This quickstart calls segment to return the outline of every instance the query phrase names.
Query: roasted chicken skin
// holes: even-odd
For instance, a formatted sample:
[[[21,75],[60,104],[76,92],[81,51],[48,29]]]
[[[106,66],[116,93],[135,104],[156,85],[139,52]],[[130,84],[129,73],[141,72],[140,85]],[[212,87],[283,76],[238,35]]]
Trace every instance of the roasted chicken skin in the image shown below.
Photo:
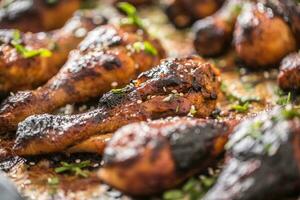
[[[46,32],[34,33],[20,33],[20,38],[15,38],[18,31],[16,30],[0,30],[0,93],[3,96],[8,93],[24,89],[31,89],[44,83],[57,73],[61,66],[64,64],[68,57],[69,52],[76,47],[83,38],[87,32],[104,23],[105,19],[97,13],[88,11],[84,12],[78,12],[68,21],[64,27],[55,31],[47,33]],[[20,40],[19,43],[26,48],[31,50],[48,49],[53,54],[49,57],[44,57],[39,55],[27,57],[14,45],[15,40]]]
[[[30,115],[50,112],[60,107],[69,103],[81,102],[93,97],[97,97],[111,89],[111,85],[114,81],[121,86],[126,84],[137,76],[141,72],[145,71],[158,64],[165,54],[158,40],[152,39],[146,32],[131,25],[127,26],[118,27],[111,25],[107,25],[97,28],[90,32],[86,38],[81,42],[77,49],[71,52],[68,60],[58,73],[43,86],[33,91],[24,91],[14,94],[3,102],[0,108],[0,132],[3,132],[16,129],[18,123]],[[148,42],[147,45],[152,45],[151,50],[156,52],[148,53],[149,49],[145,49],[144,42]]]
[[[293,53],[285,57],[282,61],[280,67],[280,72],[277,79],[279,87],[284,90],[300,91],[300,54],[299,52],[297,53]]]
[[[299,193],[300,179],[300,117],[300,111],[279,108],[274,110],[270,113],[266,113],[254,118],[241,123],[235,132],[231,137],[227,145],[228,149],[228,160],[215,185],[203,199],[206,200],[247,200],[282,199],[287,194],[291,194],[295,192]]]
[[[266,4],[271,8],[273,9],[275,13],[283,17],[290,25],[291,26],[298,43],[298,48],[300,44],[300,5],[298,1],[292,0],[276,0],[278,1],[270,0],[265,0]]]
[[[197,21],[194,25],[193,30],[195,34],[194,45],[195,49],[200,55],[207,56],[214,56],[219,54],[223,52],[229,45],[232,39],[232,37],[236,20],[241,11],[244,4],[248,2],[244,0],[227,0],[220,9],[219,11],[212,15],[203,19]]]
[[[187,57],[189,58],[171,59],[164,60],[161,64],[147,72],[143,73],[134,81],[123,89],[117,90],[113,90],[103,95],[100,100],[98,108],[89,112],[75,115],[65,116],[58,116],[46,114],[40,115],[34,115],[29,117],[18,125],[17,136],[14,148],[18,155],[31,155],[63,151],[68,148],[87,139],[93,135],[111,133],[122,126],[133,122],[144,121],[148,119],[155,119],[170,116],[184,116],[190,113],[198,117],[206,117],[210,115],[215,108],[220,88],[219,71],[199,57]]]
[[[28,31],[33,32],[47,31],[59,28],[69,19],[76,10],[80,8],[80,4],[81,0],[60,0],[56,1],[42,0],[16,0],[8,1],[2,0],[0,3],[0,29],[17,29],[24,32]]]
[[[225,0],[173,0],[167,5],[166,6],[166,13],[172,23],[178,28],[185,28],[191,25],[195,21],[202,18],[206,17],[212,14],[217,11],[224,1]]]
[[[253,68],[266,67],[271,66],[277,64],[288,54],[296,50],[297,46],[296,40],[291,28],[290,28],[289,24],[284,21],[282,17],[273,12],[273,10],[262,3],[257,3],[257,4],[250,6],[245,7],[242,12],[237,21],[235,30],[234,35],[234,42],[236,51],[238,55],[248,66]]]
[[[186,178],[197,172],[205,170],[208,166],[212,166],[223,152],[225,144],[228,136],[232,131],[235,122],[220,122],[213,120],[205,119],[175,118],[174,119],[160,120],[147,123],[145,122],[131,124],[123,127],[116,132],[113,137],[108,143],[105,149],[103,157],[104,163],[98,174],[103,181],[116,188],[126,193],[133,195],[147,195],[157,193],[175,186],[182,182]]]

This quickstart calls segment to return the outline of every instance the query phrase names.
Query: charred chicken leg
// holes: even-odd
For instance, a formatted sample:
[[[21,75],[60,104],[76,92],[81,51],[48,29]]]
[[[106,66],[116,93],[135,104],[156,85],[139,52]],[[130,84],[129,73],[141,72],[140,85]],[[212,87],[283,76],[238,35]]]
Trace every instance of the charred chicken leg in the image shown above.
[[[164,57],[164,51],[158,41],[149,37],[146,32],[133,26],[128,26],[116,27],[112,25],[106,25],[95,29],[89,33],[87,37],[82,41],[78,48],[70,53],[68,61],[52,79],[45,85],[33,91],[29,91],[19,92],[11,96],[4,102],[0,108],[0,132],[16,129],[18,123],[30,115],[50,112],[66,104],[84,101],[90,98],[99,96],[111,89],[111,83],[116,82],[121,86],[127,83],[134,78],[141,72],[149,69],[159,63],[160,59]]]
[[[266,113],[259,116],[241,123],[237,130],[232,135],[228,144],[228,160],[215,185],[203,199],[206,200],[251,200],[255,199],[259,200],[268,199],[282,199],[284,195],[293,193],[295,191],[299,193],[300,179],[300,117],[300,110],[276,109],[270,113]]]
[[[72,15],[76,10],[80,8],[80,4],[81,0],[61,0],[57,1],[37,0],[12,0],[8,1],[6,0],[2,0],[0,3],[0,29],[18,29],[25,32],[29,31],[31,32],[48,31],[54,29],[60,28]]]
[[[273,10],[262,3],[258,3],[251,6],[245,7],[242,12],[237,21],[237,22],[234,34],[234,38],[235,48],[238,55],[249,67],[266,67],[274,65],[278,63],[288,54],[296,50],[297,45],[295,37],[288,23],[286,23],[282,17],[276,14]]]
[[[116,188],[126,193],[133,195],[147,195],[160,192],[175,186],[182,182],[186,178],[197,172],[205,170],[208,166],[212,166],[223,152],[224,148],[228,136],[232,131],[235,122],[220,122],[212,120],[181,118],[177,118],[170,120],[160,120],[147,123],[146,122],[130,124],[119,129],[108,143],[104,153],[104,166],[100,170],[98,174],[103,181]]]
[[[194,26],[195,37],[194,44],[195,48],[200,55],[207,56],[213,56],[222,53],[231,42],[235,24],[237,18],[241,11],[244,4],[249,1],[239,0],[226,0],[221,9],[211,16],[205,18],[197,21]]]
[[[22,89],[30,89],[44,83],[50,79],[53,75],[57,73],[60,68],[65,62],[67,60],[69,52],[76,47],[88,31],[105,22],[104,18],[97,13],[87,11],[89,12],[77,12],[66,24],[63,28],[49,33],[42,32],[38,33],[20,33],[16,30],[0,30],[0,94],[4,94]],[[29,55],[29,53],[39,49],[46,49],[53,54],[48,57],[44,57],[40,55]],[[26,54],[24,48],[29,49]],[[17,41],[20,44],[16,44]]]
[[[199,57],[188,57],[190,58],[172,59],[166,60],[153,69],[140,75],[137,80],[120,90],[113,90],[103,95],[99,103],[99,108],[89,112],[70,116],[58,116],[46,114],[40,115],[34,115],[19,124],[17,132],[17,136],[14,148],[18,155],[31,155],[63,151],[69,147],[81,142],[96,134],[100,134],[111,133],[122,126],[133,122],[142,121],[175,115],[180,116],[189,114],[199,117],[208,117],[215,108],[220,87],[219,73],[216,69]]]

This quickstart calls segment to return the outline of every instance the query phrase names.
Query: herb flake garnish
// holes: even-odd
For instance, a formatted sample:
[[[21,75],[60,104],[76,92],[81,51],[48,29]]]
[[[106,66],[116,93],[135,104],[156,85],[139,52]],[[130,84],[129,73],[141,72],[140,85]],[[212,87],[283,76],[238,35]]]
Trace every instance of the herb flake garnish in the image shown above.
[[[193,117],[197,114],[197,111],[194,105],[192,105],[188,114],[188,116]]]
[[[121,2],[117,4],[117,7],[127,15],[127,19],[126,17],[125,20],[122,20],[122,23],[127,24],[132,24],[138,26],[140,28],[144,28],[143,22],[142,21],[140,17],[138,16],[136,8],[131,4],[127,2]]]
[[[143,41],[145,42],[135,42],[132,46],[135,52],[145,51],[147,53],[151,55],[156,56],[158,53],[157,49],[148,41]]]
[[[278,105],[287,105],[291,103],[291,92],[290,92],[286,95],[282,92],[284,91],[279,90],[278,92],[279,98],[276,102]]]
[[[181,189],[175,189],[164,192],[163,197],[164,200],[183,200],[181,199],[194,200],[201,199],[205,194],[213,185],[217,179],[217,175],[213,175],[211,176],[202,176],[201,175],[199,179],[194,178],[190,178],[183,186]]]
[[[124,94],[124,93],[123,89],[113,89],[110,91],[114,94]]]
[[[47,49],[43,48],[38,49],[36,50],[32,50],[28,49],[24,46],[21,43],[21,36],[19,31],[17,29],[13,34],[13,38],[11,42],[11,43],[17,51],[19,53],[25,58],[31,58],[37,56],[45,57],[49,57],[52,56],[52,52]]]
[[[61,165],[63,166],[55,168],[55,172],[57,173],[70,172],[74,173],[76,176],[80,176],[85,178],[88,177],[88,172],[81,169],[91,166],[91,162],[89,160],[78,163],[73,163],[61,162]]]
[[[250,106],[249,102],[245,102],[247,103],[242,103],[236,104],[231,106],[231,109],[234,110],[239,113],[244,113],[248,111],[250,107]]]

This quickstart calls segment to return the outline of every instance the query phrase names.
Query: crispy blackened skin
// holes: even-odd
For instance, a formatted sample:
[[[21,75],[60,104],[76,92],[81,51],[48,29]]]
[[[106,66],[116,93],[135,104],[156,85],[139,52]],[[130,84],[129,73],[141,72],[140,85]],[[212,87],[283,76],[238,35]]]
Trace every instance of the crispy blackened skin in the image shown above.
[[[175,186],[182,182],[186,178],[197,172],[205,170],[208,166],[212,166],[223,152],[225,143],[236,122],[218,122],[214,120],[183,118],[176,118],[169,120],[159,120],[148,123],[144,122],[131,124],[123,127],[117,131],[113,137],[108,143],[104,152],[104,166],[100,170],[98,174],[101,179],[108,184],[126,193],[133,195],[147,195],[157,193]]]
[[[42,48],[49,49],[52,53],[52,57],[47,57],[35,56],[30,58],[26,58],[20,53],[16,49],[12,44],[12,40],[14,39],[14,34],[16,30],[0,30],[0,94],[4,95],[16,91],[26,89],[31,89],[43,84],[56,74],[67,59],[70,51],[76,48],[76,47],[84,37],[88,31],[93,30],[96,26],[104,24],[106,20],[97,13],[90,11],[78,12],[68,21],[64,27],[55,31],[46,33],[47,32],[33,33],[21,33],[21,37],[22,45],[29,49],[38,49]]]
[[[292,30],[282,17],[277,15],[268,7],[261,3],[257,3],[250,6],[245,7],[242,12],[237,21],[235,30],[234,34],[234,38],[235,48],[238,55],[248,66],[252,68],[267,67],[271,67],[277,64],[288,54],[296,50],[296,41]]]
[[[191,25],[195,21],[202,18],[206,17],[214,13],[221,6],[224,1],[225,0],[173,0],[167,5],[166,6],[166,13],[172,23],[178,28],[185,28]]]
[[[196,22],[193,28],[195,35],[194,44],[195,48],[200,55],[207,56],[214,56],[219,54],[223,52],[229,45],[232,39],[233,32],[236,20],[244,3],[248,1],[242,0],[227,0],[221,8],[221,9],[211,16],[207,17]]]
[[[219,71],[198,57],[189,57],[191,58],[173,59],[169,59],[164,61],[159,65],[153,69],[141,74],[136,81],[134,81],[120,91],[111,91],[103,95],[99,103],[99,108],[86,113],[68,116],[58,116],[46,114],[42,115],[34,115],[19,124],[17,132],[17,137],[14,148],[19,155],[30,155],[63,151],[69,147],[81,142],[94,135],[110,133],[124,125],[134,122],[176,115],[180,116],[188,114],[193,104],[197,111],[196,116],[201,117],[208,117],[215,108],[219,91],[220,82],[219,77]]]
[[[279,73],[277,81],[281,89],[286,90],[299,91],[300,89],[300,54],[299,52],[297,53],[293,53],[285,57],[282,61],[280,67],[280,73]]]
[[[291,194],[296,190],[299,194],[300,178],[300,129],[300,119],[286,120],[278,119],[281,115],[282,110],[280,109],[269,113],[265,113],[253,119],[243,122],[232,135],[229,141],[228,160],[215,185],[203,199],[206,200],[249,200],[280,199],[287,194]]]
[[[8,4],[3,2],[5,1],[0,2],[0,29],[17,29],[21,31],[27,32],[28,31],[32,32],[47,31],[59,28],[69,19],[76,10],[80,8],[80,4],[81,0],[59,0],[54,3],[47,3],[47,0],[15,0]]]
[[[158,40],[152,39],[147,33],[132,26],[128,26],[116,27],[112,25],[104,25],[93,30],[88,35],[80,44],[77,49],[71,52],[68,60],[58,73],[43,86],[35,90],[16,93],[3,102],[0,108],[0,131],[16,130],[17,124],[30,115],[50,112],[60,107],[69,103],[81,102],[93,97],[97,97],[111,89],[111,83],[116,82],[121,86],[126,84],[140,73],[149,69],[158,64],[165,54]],[[144,41],[149,41],[157,51],[157,55],[151,54],[144,50],[136,50],[132,47],[135,42],[140,42],[143,44]]]

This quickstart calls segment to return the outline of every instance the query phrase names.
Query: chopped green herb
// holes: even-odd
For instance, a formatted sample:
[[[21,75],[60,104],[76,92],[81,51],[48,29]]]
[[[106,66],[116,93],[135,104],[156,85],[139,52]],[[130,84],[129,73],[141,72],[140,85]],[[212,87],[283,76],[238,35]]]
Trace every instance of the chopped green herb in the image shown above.
[[[176,110],[175,112],[178,113],[179,111],[179,105],[177,105]]]
[[[113,89],[110,91],[114,94],[124,94],[124,93],[123,89]]]
[[[158,53],[157,49],[149,42],[147,41],[144,42],[144,47],[145,51],[151,55],[152,55],[156,56]]]
[[[194,105],[192,105],[188,114],[188,116],[194,117],[197,113],[197,111]]]
[[[55,171],[56,173],[71,172],[75,173],[76,177],[77,176],[87,177],[88,176],[88,172],[82,170],[83,168],[88,167],[92,164],[91,163],[88,159],[88,161],[84,161],[79,163],[74,163],[70,164],[65,162],[61,162],[62,167],[55,168]]]
[[[58,177],[51,177],[47,179],[48,185],[58,185],[59,184],[59,180]]]
[[[163,195],[163,199],[166,200],[180,200],[184,199],[189,200],[197,200],[202,198],[208,190],[212,187],[216,180],[217,176],[218,175],[215,175],[211,176],[202,176],[198,179],[194,178],[190,178],[183,186],[181,189],[170,190],[165,192]]]
[[[133,24],[139,27],[139,28],[143,28],[144,26],[142,21],[138,16],[136,8],[131,4],[127,2],[121,2],[119,3],[118,3],[117,7],[125,13],[127,14],[127,18],[125,18],[122,22],[126,24]]]
[[[38,49],[36,50],[32,50],[28,49],[21,44],[21,37],[20,32],[16,30],[13,35],[13,41],[12,39],[11,43],[17,51],[19,53],[25,58],[31,58],[37,56],[46,57],[50,57],[52,54],[52,52],[47,49],[43,48]]]
[[[170,190],[166,192],[163,194],[163,199],[166,200],[179,200],[183,199],[184,196],[181,190]]]
[[[59,0],[46,0],[46,3],[49,4],[54,4],[58,3]]]
[[[283,117],[287,119],[291,119],[296,118],[294,117],[300,118],[300,109],[298,108],[291,108],[289,109],[284,109],[282,112]]]
[[[249,102],[245,102],[247,103],[242,103],[234,105],[232,105],[231,109],[236,111],[240,113],[243,113],[248,111],[249,109],[249,104],[250,106]]]
[[[287,105],[291,103],[291,92],[290,92],[286,95],[285,95],[281,93],[279,93],[279,99],[275,102],[279,105]]]
[[[156,56],[158,53],[157,49],[149,42],[147,41],[143,42],[135,42],[133,45],[134,51],[139,52],[143,50],[146,52],[151,55]]]

